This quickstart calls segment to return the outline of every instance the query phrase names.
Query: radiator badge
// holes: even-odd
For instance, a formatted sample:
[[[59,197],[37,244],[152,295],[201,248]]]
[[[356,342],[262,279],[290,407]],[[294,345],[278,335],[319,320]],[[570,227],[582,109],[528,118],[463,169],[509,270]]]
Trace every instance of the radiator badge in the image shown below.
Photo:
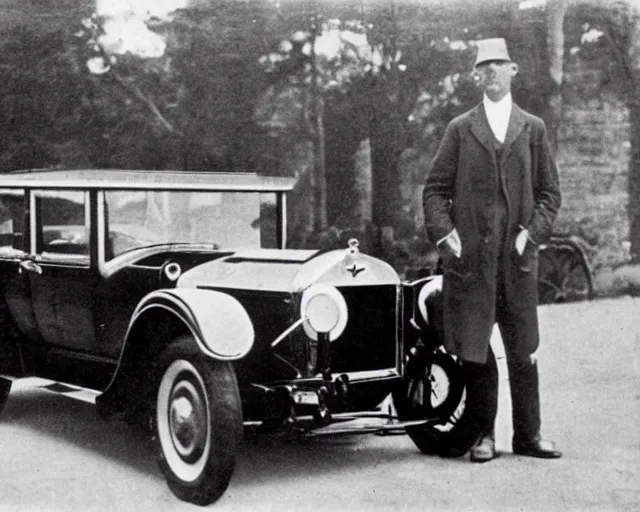
[[[365,270],[365,268],[363,267],[358,268],[354,262],[351,266],[346,268],[346,270],[350,272],[354,278],[361,272]]]

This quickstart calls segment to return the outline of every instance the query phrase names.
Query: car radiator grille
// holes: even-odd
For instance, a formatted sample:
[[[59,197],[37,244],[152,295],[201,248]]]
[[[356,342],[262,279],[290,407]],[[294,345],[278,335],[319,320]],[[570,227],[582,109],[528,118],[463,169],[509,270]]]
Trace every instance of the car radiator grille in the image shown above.
[[[370,286],[348,287],[339,288],[347,304],[349,315],[345,330],[331,345],[331,372],[349,372],[377,370],[396,367],[396,352],[398,333],[399,292],[397,287],[393,285],[385,286]]]

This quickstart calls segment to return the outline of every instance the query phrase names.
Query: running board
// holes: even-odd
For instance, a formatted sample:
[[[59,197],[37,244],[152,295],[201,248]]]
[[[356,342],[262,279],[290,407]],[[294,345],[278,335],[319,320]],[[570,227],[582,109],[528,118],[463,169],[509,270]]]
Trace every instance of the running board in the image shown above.
[[[95,405],[97,396],[102,392],[73,385],[36,377],[26,377],[24,378],[10,378],[13,382],[12,390],[29,389],[39,389],[56,394],[61,395]]]

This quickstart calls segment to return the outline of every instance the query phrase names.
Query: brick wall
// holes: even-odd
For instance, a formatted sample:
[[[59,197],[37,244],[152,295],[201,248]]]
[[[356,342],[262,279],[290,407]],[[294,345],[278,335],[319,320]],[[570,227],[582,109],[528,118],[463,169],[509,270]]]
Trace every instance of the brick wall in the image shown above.
[[[612,268],[625,262],[628,255],[624,243],[628,235],[628,220],[626,214],[628,160],[629,156],[628,117],[627,112],[621,105],[599,101],[595,101],[581,108],[570,107],[566,109],[559,138],[558,162],[563,199],[563,203],[555,229],[582,235],[591,247],[591,261],[596,272],[604,268]]]

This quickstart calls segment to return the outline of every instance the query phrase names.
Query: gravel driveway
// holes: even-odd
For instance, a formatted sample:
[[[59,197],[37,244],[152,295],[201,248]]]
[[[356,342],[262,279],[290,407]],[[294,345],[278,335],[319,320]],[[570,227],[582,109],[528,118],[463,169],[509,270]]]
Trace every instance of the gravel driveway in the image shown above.
[[[638,511],[640,502],[640,301],[630,298],[541,307],[542,346],[539,351],[544,436],[556,441],[565,454],[563,459],[548,461],[513,456],[510,452],[510,409],[505,377],[503,373],[497,431],[498,448],[504,452],[500,458],[487,464],[470,464],[466,458],[450,460],[420,455],[406,435],[379,437],[373,435],[295,442],[265,437],[244,440],[231,486],[221,500],[207,509],[214,511],[519,511]],[[98,419],[93,406],[56,395],[17,386],[0,420],[0,511],[175,511],[203,509],[176,500],[166,487],[155,462],[152,446],[139,433],[119,423],[103,423]]]

